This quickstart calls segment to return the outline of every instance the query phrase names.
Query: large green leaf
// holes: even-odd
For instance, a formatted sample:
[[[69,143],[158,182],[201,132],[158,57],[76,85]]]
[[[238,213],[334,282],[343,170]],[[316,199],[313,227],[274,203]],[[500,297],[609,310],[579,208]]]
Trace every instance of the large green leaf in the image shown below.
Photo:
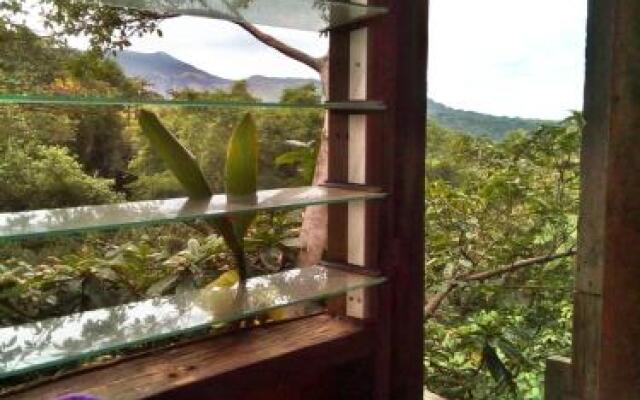
[[[247,113],[234,131],[229,141],[227,152],[227,158],[225,168],[225,188],[229,201],[236,202],[253,202],[256,198],[258,166],[258,136],[256,126],[251,114]],[[248,228],[255,217],[255,213],[248,213],[233,217],[232,221],[235,233],[240,238],[244,237]]]
[[[152,146],[158,153],[168,168],[174,174],[185,190],[190,198],[206,198],[212,195],[210,188],[199,165],[189,150],[185,148],[171,132],[165,128],[154,113],[142,109],[139,113],[139,122],[144,136],[148,138]],[[237,230],[229,217],[216,217],[208,220],[221,235],[232,252],[241,272],[245,267],[245,258],[241,239],[243,235],[236,235]]]
[[[246,201],[255,199],[255,195],[257,187],[258,159],[258,138],[256,126],[251,114],[247,113],[234,131],[229,141],[227,151],[227,158],[225,168],[225,188],[228,196],[235,200]]]
[[[173,134],[165,128],[154,113],[142,109],[139,113],[139,123],[141,127],[143,135],[150,141],[151,145],[178,180],[190,198],[203,198],[210,197],[212,193],[201,169],[191,152],[183,146]]]

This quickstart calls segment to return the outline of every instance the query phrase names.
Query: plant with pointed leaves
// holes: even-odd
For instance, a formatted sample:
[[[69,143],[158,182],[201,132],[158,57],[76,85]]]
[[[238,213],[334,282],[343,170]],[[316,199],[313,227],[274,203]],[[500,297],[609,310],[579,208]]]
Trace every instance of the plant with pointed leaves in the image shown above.
[[[173,134],[165,128],[154,113],[142,109],[139,114],[139,121],[143,135],[148,138],[152,146],[186,191],[190,199],[195,200],[207,198],[213,194],[201,169],[192,153],[183,146]],[[257,185],[257,163],[258,157],[257,130],[251,114],[247,113],[234,131],[229,141],[225,171],[225,188],[229,201],[242,202],[255,201]],[[205,221],[215,228],[222,237],[234,256],[239,277],[241,281],[247,280],[248,272],[247,258],[244,249],[244,237],[255,217],[255,213],[246,213],[232,217],[226,216],[209,218]]]

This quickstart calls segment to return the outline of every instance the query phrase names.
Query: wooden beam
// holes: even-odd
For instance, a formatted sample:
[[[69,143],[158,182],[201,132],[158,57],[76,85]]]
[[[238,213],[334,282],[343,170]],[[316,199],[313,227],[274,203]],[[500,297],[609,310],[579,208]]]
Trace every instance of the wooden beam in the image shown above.
[[[370,236],[367,240],[366,266],[381,270],[389,279],[389,283],[380,288],[375,310],[378,329],[376,358],[375,398],[400,400],[423,398],[423,325],[425,237],[424,224],[425,198],[425,135],[428,0],[371,0],[368,4],[388,6],[389,14],[369,24],[368,98],[384,101],[387,111],[369,115],[367,121],[367,184],[381,187],[389,196],[385,201],[367,207],[367,221],[376,221],[376,225],[367,223]]]
[[[349,58],[349,100],[367,100],[368,52],[368,27],[362,27],[350,31],[349,44],[350,51]],[[353,115],[348,116],[348,183],[366,185],[366,164],[372,160],[368,160],[366,151],[367,133],[367,115]],[[348,206],[347,237],[347,264],[365,266],[366,237],[370,234],[367,232],[366,207],[365,202],[351,202]],[[346,315],[362,319],[370,316],[370,297],[365,289],[358,289],[347,294],[346,301]],[[357,3],[366,4],[366,0],[358,0]],[[378,221],[369,221],[375,224]]]
[[[544,395],[545,400],[567,400],[567,396],[571,389],[571,379],[572,375],[571,360],[565,357],[555,356],[547,359],[546,363],[544,384],[545,388]]]
[[[640,3],[636,0],[589,0],[585,101],[584,111],[587,122],[582,145],[582,183],[577,276],[574,319],[573,383],[575,395],[582,400],[637,399],[640,392],[640,274],[640,23]]]
[[[337,387],[340,378],[337,374],[344,364],[369,356],[371,349],[370,335],[364,325],[355,321],[321,315],[291,322],[236,332],[217,338],[205,339],[142,356],[129,358],[113,365],[81,371],[47,384],[6,397],[10,399],[52,399],[66,393],[90,393],[104,399],[216,399],[327,399],[342,398],[341,392],[361,389],[348,387],[348,381]]]
[[[349,144],[348,125],[348,114],[328,111],[328,181],[334,184],[348,184],[348,148]],[[348,77],[350,52],[348,31],[337,30],[330,32],[329,61],[329,101],[348,101],[349,87],[349,81]],[[328,205],[327,250],[325,260],[343,263],[347,261],[347,234],[348,206],[344,204]]]

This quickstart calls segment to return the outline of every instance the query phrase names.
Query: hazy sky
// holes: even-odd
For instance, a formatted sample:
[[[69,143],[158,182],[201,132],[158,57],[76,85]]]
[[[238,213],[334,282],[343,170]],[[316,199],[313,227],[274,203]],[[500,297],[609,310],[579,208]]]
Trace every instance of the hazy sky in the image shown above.
[[[431,0],[430,33],[429,96],[453,107],[500,115],[546,118],[560,118],[566,116],[569,110],[581,108],[583,75],[586,8],[586,0]],[[261,44],[235,25],[220,21],[184,17],[162,22],[164,37],[135,39],[131,50],[147,52],[163,51],[213,74],[227,78],[240,79],[251,75],[316,77],[315,72]],[[316,33],[270,28],[263,28],[268,32],[315,55],[325,54],[328,41]],[[83,41],[75,41],[78,46]]]
[[[582,108],[587,0],[431,0],[429,72],[429,95],[438,101],[461,108],[497,114],[549,118],[560,118],[566,116],[569,110]]]

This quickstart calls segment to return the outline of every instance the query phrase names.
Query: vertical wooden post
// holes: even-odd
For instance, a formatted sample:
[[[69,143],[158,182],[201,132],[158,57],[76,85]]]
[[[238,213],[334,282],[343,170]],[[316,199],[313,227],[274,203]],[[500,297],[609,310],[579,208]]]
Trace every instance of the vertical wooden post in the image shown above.
[[[589,7],[585,101],[584,111],[587,123],[583,138],[582,157],[582,184],[577,277],[575,301],[573,371],[573,393],[581,400],[638,399],[640,395],[640,125],[640,3],[636,0],[589,0]]]
[[[348,183],[348,154],[349,150],[348,115],[342,112],[328,111],[328,182]],[[335,30],[330,33],[329,60],[329,101],[344,101],[348,99],[349,87],[349,31]],[[341,262],[346,262],[347,256],[347,231],[348,205],[344,204],[328,205],[327,250],[325,257],[328,261]]]
[[[350,54],[349,59],[349,100],[367,100],[367,82],[368,28],[362,27],[351,31],[349,37]],[[368,116],[361,114],[356,114],[348,116],[348,183],[366,184],[366,166],[369,161],[366,153],[367,133],[366,123]],[[365,213],[367,206],[364,202],[350,202],[348,206],[347,234],[348,242],[347,262],[352,265],[364,266],[366,249],[367,223]],[[346,305],[346,315],[358,318],[364,318],[368,316],[370,305],[363,288],[347,294]]]
[[[362,384],[372,386],[373,398],[388,400],[421,399],[423,395],[423,342],[424,269],[425,143],[427,31],[428,0],[370,0],[369,4],[383,5],[389,7],[389,14],[368,23],[366,27],[349,27],[331,32],[330,42],[329,93],[332,101],[356,99],[382,100],[386,105],[386,111],[365,116],[351,116],[331,111],[329,119],[329,181],[363,183],[380,187],[390,196],[382,202],[344,207],[331,205],[329,209],[327,258],[332,261],[346,261],[381,270],[390,281],[380,289],[369,310],[376,326],[376,343],[372,371],[373,380]],[[365,67],[365,82],[356,79],[355,69]],[[347,313],[358,314],[357,307],[347,307]],[[368,47],[364,50],[356,44],[361,40]],[[366,59],[353,64],[364,53]]]
[[[544,387],[545,385],[544,396],[544,400],[568,400],[567,395],[571,389],[571,379],[572,375],[571,360],[567,358],[558,356],[547,358],[545,369]]]
[[[425,195],[425,132],[428,0],[370,0],[370,4],[386,5],[389,9],[388,15],[369,24],[368,98],[385,101],[387,109],[384,113],[372,114],[367,121],[367,183],[379,186],[390,195],[380,206],[367,208],[367,217],[379,222],[375,225],[367,225],[367,229],[375,229],[370,239],[376,241],[374,246],[367,247],[366,264],[381,269],[390,281],[380,292],[376,310],[379,331],[376,362],[375,395],[376,399],[421,399],[423,395],[423,325],[425,232],[424,227]]]

